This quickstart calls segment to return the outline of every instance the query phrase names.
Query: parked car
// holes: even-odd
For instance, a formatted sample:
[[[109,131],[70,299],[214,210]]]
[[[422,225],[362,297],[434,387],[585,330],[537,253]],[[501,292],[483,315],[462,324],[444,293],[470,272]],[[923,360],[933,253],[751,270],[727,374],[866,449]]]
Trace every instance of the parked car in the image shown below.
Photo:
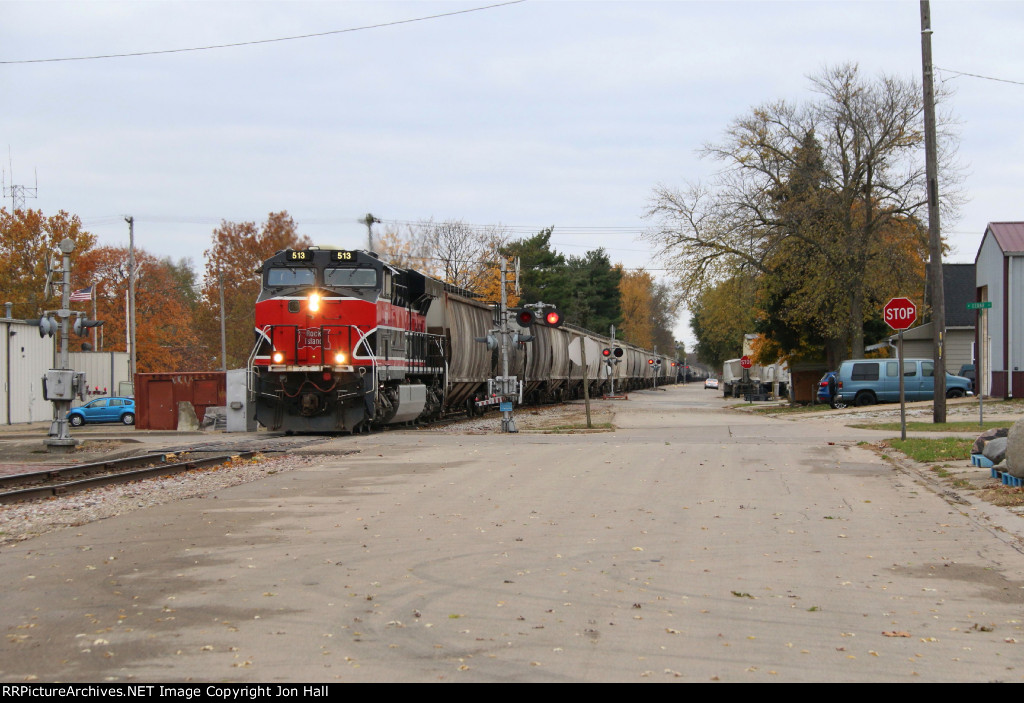
[[[718,390],[719,388],[719,383],[718,379],[714,378],[709,378],[705,380],[704,387],[705,389],[709,389]]]
[[[821,403],[828,403],[833,409],[840,409],[848,406],[845,402],[836,398],[837,392],[837,384],[836,380],[837,372],[828,370],[819,382],[817,397],[817,401]]]
[[[899,361],[891,359],[854,359],[842,362],[837,374],[837,401],[859,406],[871,405],[877,402],[899,402]],[[934,395],[934,361],[927,359],[905,359],[903,372],[905,399],[909,401],[932,400]],[[971,393],[969,379],[946,373],[946,397],[951,398],[962,397]]]
[[[976,382],[976,368],[974,364],[963,364],[958,371],[957,375],[961,377],[966,378],[971,381],[971,391],[976,392],[975,384]]]
[[[125,397],[104,397],[92,401],[82,406],[72,409],[67,415],[67,419],[71,426],[78,427],[86,423],[96,423],[119,422],[125,425],[135,425],[135,402],[133,398]]]

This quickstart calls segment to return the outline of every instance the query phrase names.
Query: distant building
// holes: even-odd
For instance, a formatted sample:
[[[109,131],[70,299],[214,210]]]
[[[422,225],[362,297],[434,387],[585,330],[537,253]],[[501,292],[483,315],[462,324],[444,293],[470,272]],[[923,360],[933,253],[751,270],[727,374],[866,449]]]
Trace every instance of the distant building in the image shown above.
[[[1024,363],[1024,222],[995,222],[988,224],[975,261],[976,271],[975,302],[991,301],[992,307],[979,316],[977,339],[981,369],[979,381],[984,394],[1004,398],[1024,396],[1024,372],[1020,368]]]

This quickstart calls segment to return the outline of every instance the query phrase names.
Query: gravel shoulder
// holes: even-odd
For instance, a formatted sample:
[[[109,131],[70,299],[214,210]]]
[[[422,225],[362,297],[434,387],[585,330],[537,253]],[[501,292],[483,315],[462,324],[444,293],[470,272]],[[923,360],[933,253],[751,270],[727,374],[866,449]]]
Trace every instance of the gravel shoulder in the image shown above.
[[[0,506],[0,547],[59,529],[74,527],[138,510],[175,501],[204,496],[228,487],[260,480],[268,476],[316,464],[326,458],[345,451],[346,435],[326,442],[312,445],[285,455],[260,455],[252,459],[233,461],[213,467],[196,469],[181,474],[104,487],[47,500]],[[585,432],[585,410],[582,403],[569,403],[557,406],[521,410],[515,413],[516,426],[522,433],[567,432]],[[412,429],[390,430],[390,432],[420,432],[473,435],[494,434],[500,427],[500,415],[492,412],[482,417],[459,420],[435,426]],[[90,442],[75,457],[76,462],[127,455],[121,442]],[[594,431],[611,431],[608,427],[614,420],[614,409],[594,403],[591,414],[593,426],[605,428]],[[204,435],[209,440],[223,433]],[[37,441],[30,446],[37,448]]]

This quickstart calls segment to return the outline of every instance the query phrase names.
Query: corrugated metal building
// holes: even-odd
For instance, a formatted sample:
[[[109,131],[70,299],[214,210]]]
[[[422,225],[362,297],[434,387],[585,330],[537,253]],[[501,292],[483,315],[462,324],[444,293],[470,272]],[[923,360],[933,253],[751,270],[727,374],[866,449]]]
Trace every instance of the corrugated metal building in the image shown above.
[[[75,400],[72,405],[76,407],[99,397],[126,395],[130,394],[129,354],[125,352],[70,352],[69,357],[69,364],[72,370],[85,373],[88,389],[86,401]]]
[[[39,337],[39,327],[22,320],[0,317],[0,329],[4,337],[0,344],[0,424],[18,424],[53,420],[53,404],[43,398],[42,379],[48,369],[56,368],[57,337]],[[85,372],[89,390],[86,401],[75,399],[71,405],[77,406],[99,397],[122,394],[130,389],[129,358],[127,352],[69,352],[69,365],[72,371]]]
[[[1021,397],[1024,392],[1024,319],[1024,222],[989,222],[976,258],[976,302],[990,301],[993,305],[980,318],[978,336],[982,376],[979,380],[985,393],[998,397]]]
[[[39,328],[30,325],[23,321],[0,317],[0,328],[4,337],[0,344],[0,381],[3,391],[0,400],[0,424],[17,424],[52,420],[52,404],[43,398],[42,379],[46,371],[52,367],[54,355],[54,338],[39,336]]]

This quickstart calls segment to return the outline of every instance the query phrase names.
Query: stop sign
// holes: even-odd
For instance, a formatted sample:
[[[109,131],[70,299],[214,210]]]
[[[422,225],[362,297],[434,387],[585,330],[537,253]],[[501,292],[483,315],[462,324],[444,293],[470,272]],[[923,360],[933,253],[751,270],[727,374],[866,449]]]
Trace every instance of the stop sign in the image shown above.
[[[893,329],[899,331],[905,330],[912,326],[916,320],[916,306],[912,301],[906,298],[900,297],[891,299],[883,308],[885,322]]]
[[[742,368],[747,369],[751,368],[752,364],[751,359],[747,356],[743,356],[740,361]]]

